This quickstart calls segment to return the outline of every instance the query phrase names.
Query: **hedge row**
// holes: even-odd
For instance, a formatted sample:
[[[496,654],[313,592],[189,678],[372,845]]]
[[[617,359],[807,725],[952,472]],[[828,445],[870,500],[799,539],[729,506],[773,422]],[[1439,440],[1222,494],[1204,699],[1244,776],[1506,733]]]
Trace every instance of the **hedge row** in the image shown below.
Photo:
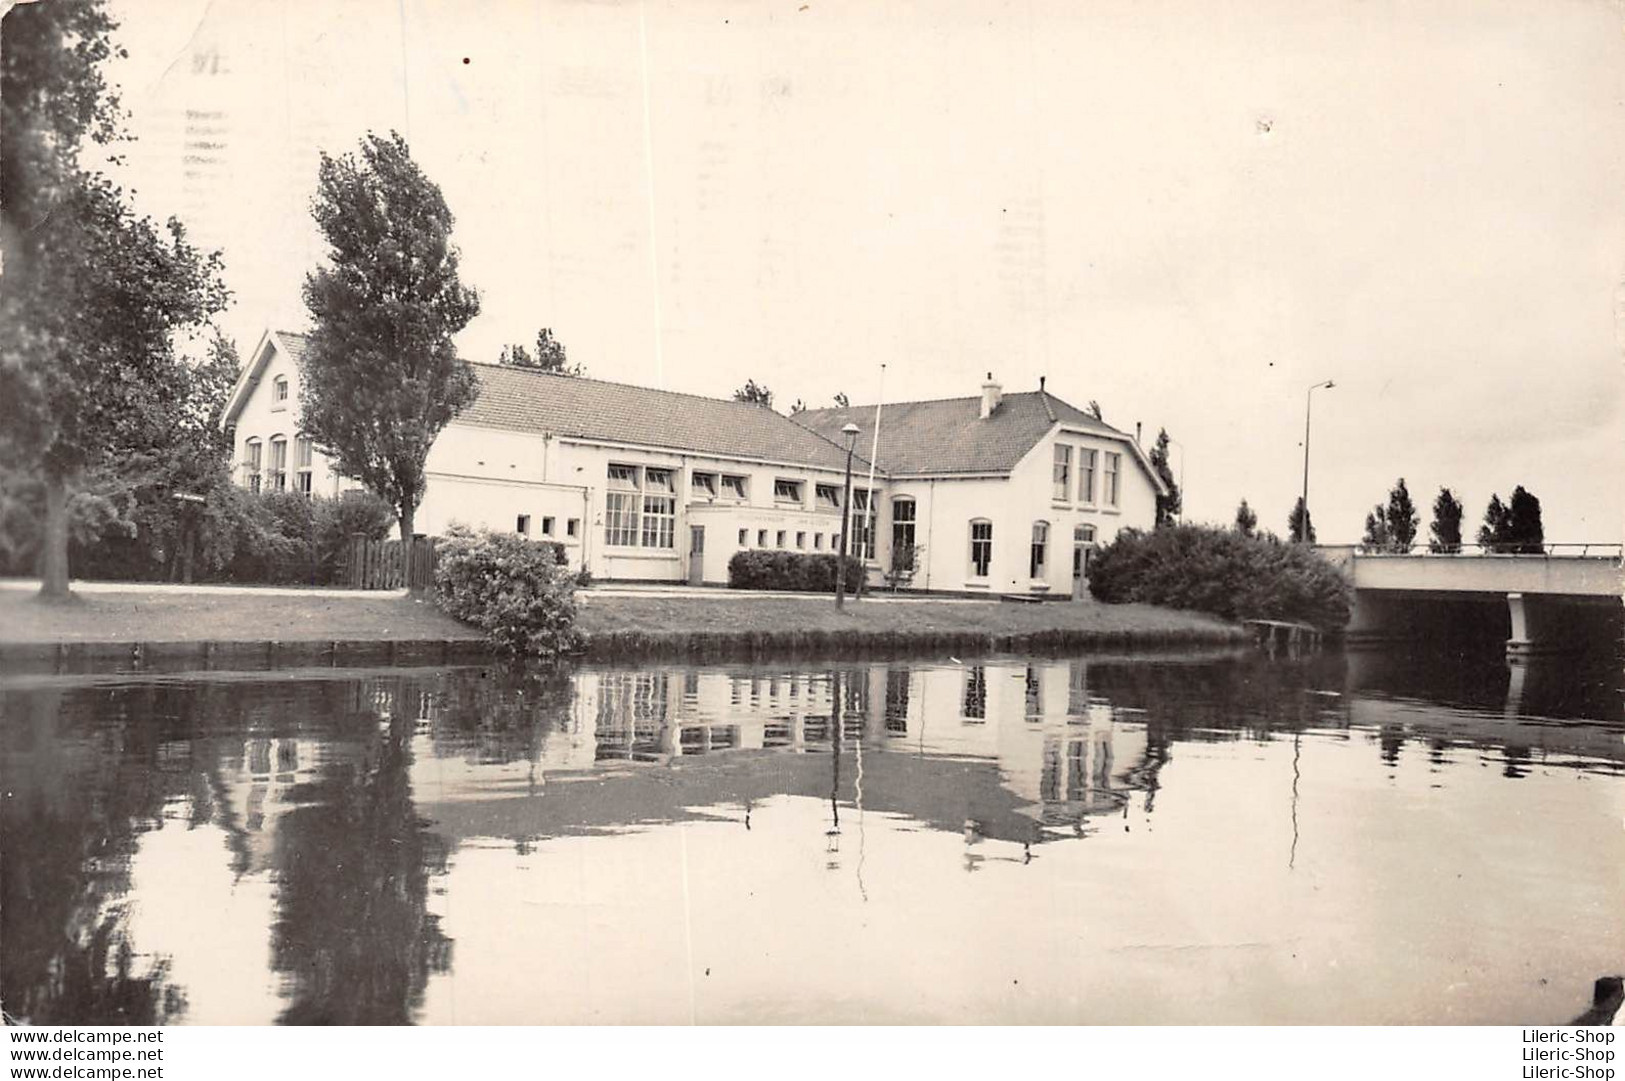
[[[771,550],[746,550],[735,553],[728,565],[729,588],[834,593],[839,556]],[[863,581],[865,572],[861,560],[848,556],[846,567],[846,585],[849,592],[856,592]]]
[[[1348,621],[1351,586],[1343,573],[1307,545],[1285,544],[1271,536],[1258,537],[1220,528],[1190,525],[1164,528],[1149,532],[1129,528],[1094,556],[1089,569],[1089,587],[1095,598],[1109,603],[1136,602],[1206,612],[1228,619],[1264,618],[1305,622],[1327,630],[1341,629]]]

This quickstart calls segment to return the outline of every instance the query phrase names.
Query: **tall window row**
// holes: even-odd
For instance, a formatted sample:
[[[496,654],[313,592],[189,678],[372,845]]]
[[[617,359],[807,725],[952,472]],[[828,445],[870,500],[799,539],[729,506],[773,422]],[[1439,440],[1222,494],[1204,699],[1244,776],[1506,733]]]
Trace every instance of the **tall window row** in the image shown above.
[[[608,465],[605,523],[606,545],[670,550],[675,547],[676,497],[673,469],[617,464]]]
[[[1118,452],[1103,452],[1087,447],[1077,447],[1077,477],[1076,500],[1083,505],[1096,505],[1098,496],[1099,505],[1115,508],[1120,504],[1120,479],[1122,454]],[[1053,499],[1059,502],[1069,502],[1072,498],[1073,446],[1057,443],[1054,448],[1052,483]]]
[[[313,492],[313,447],[310,439],[302,435],[295,437],[293,469],[290,480],[287,438],[279,435],[269,438],[268,447],[258,439],[250,439],[245,444],[242,466],[245,486],[254,492],[293,490],[308,496]]]

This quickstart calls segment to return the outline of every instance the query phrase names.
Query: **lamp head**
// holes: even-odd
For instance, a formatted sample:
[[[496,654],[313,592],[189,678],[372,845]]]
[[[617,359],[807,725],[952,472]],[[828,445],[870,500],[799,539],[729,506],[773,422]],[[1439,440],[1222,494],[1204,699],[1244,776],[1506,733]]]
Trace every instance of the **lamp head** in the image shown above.
[[[849,448],[861,430],[854,423],[848,422],[841,430],[849,446]]]

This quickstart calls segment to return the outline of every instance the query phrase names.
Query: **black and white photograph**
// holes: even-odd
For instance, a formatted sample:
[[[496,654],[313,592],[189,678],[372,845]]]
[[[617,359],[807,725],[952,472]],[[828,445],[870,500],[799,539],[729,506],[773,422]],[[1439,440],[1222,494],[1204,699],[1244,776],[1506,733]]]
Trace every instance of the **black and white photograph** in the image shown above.
[[[1610,0],[1088,0],[283,0],[5,0],[0,27],[0,993],[9,1077],[200,1077],[252,1055],[242,1041],[190,1056],[156,1042],[205,1027],[426,1026],[460,1049],[475,1027],[1089,1026],[1144,1077],[1203,1075],[1201,1046],[1176,1069],[1136,1029],[1379,1029],[1475,1027],[1507,1078],[1612,1078],[1625,988],[1625,8]],[[134,1072],[46,1074],[73,1061]]]

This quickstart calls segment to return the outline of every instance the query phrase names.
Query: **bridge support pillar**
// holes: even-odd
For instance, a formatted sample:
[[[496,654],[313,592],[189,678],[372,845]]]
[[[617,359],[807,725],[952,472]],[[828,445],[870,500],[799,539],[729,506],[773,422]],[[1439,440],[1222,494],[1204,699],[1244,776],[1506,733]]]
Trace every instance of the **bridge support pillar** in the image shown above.
[[[1506,644],[1506,653],[1509,660],[1515,663],[1524,658],[1562,652],[1573,647],[1572,636],[1555,603],[1548,598],[1521,593],[1507,593],[1507,599],[1511,620],[1511,636]]]

